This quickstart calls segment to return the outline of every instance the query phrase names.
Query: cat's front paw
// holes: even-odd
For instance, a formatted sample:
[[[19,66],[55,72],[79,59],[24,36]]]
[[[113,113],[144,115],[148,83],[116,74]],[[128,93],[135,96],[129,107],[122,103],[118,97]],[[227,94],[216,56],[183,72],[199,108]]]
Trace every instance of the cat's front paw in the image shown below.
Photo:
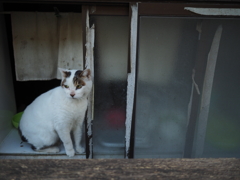
[[[76,147],[76,151],[81,154],[85,153],[85,148],[78,146],[80,147]]]
[[[66,151],[67,156],[72,157],[76,154],[75,153],[74,149]]]

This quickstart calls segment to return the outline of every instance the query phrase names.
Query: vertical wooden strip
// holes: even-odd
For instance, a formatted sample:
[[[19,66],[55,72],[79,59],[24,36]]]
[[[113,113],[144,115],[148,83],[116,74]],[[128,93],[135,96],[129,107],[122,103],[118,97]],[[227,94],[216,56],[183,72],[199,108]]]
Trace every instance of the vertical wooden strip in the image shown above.
[[[196,137],[196,152],[195,157],[198,158],[202,156],[204,148],[205,137],[208,119],[209,110],[210,106],[210,102],[212,89],[213,81],[215,72],[215,68],[217,60],[218,52],[221,38],[222,30],[222,26],[220,25],[217,29],[212,43],[210,51],[208,55],[208,60],[205,75],[202,95],[200,108],[199,119],[198,127],[197,131],[198,133]]]
[[[82,32],[83,48],[83,66],[85,69],[85,64],[86,64],[85,60],[86,54],[86,45],[85,47],[86,41],[86,18],[87,14],[88,6],[82,6]]]
[[[131,6],[130,13],[131,18],[130,23],[130,57],[129,70],[127,82],[128,82],[127,91],[127,98],[126,117],[126,124],[125,122],[126,128],[126,133],[125,137],[126,143],[126,158],[128,158],[129,157],[130,141],[132,125],[133,107],[134,103],[135,89],[136,67],[137,44],[137,35],[138,29],[137,31],[138,23],[138,4],[136,3],[129,5]]]
[[[203,22],[202,26],[202,30],[201,37],[199,41],[198,49],[196,55],[196,60],[194,70],[194,80],[198,86],[201,92],[203,85],[204,77],[207,61],[207,55],[209,51],[210,48],[211,34],[208,33],[211,27],[208,23]],[[197,88],[194,88],[191,97],[191,101],[189,105],[189,121],[187,127],[186,137],[185,142],[183,157],[185,158],[189,158],[193,157],[192,155],[194,140],[195,132],[200,104],[201,97],[198,93],[196,89]]]
[[[85,123],[86,127],[86,132],[87,130],[86,137],[86,143],[88,147],[86,149],[87,152],[86,153],[87,158],[91,158],[93,157],[92,154],[93,154],[92,149],[92,122],[94,118],[93,116],[94,110],[94,53],[93,49],[94,47],[94,41],[95,33],[94,24],[91,28],[89,25],[89,8],[87,7],[83,7],[83,13],[85,17],[85,21],[84,19],[85,25],[85,40],[84,47],[85,51],[84,55],[85,55],[84,59],[85,65],[84,63],[84,67],[90,69],[91,71],[91,73],[93,84],[92,90],[89,96],[88,103],[88,107],[86,119]]]
[[[83,48],[82,46],[83,50],[83,58],[82,56],[83,60],[83,68],[85,68],[85,64],[86,64],[85,60],[86,52],[86,45],[85,47],[86,41],[86,15],[88,7],[89,6],[82,6],[82,32]],[[87,123],[88,118],[87,115],[88,113],[86,112],[84,125],[85,131],[85,137],[86,153],[86,158],[89,158],[90,154],[89,145],[88,128],[88,121]]]
[[[199,43],[197,52],[196,56],[196,60],[194,69],[195,71],[195,75],[194,80],[198,87],[201,93],[201,95],[199,95],[196,88],[194,88],[192,96],[192,100],[190,103],[191,108],[190,106],[189,122],[187,126],[187,128],[185,144],[183,156],[185,158],[190,158],[195,157],[196,141],[195,143],[196,128],[198,121],[201,99],[204,81],[206,68],[207,64],[208,56],[211,46],[213,39],[215,29],[216,31],[216,26],[210,21],[202,21],[201,29],[201,33],[199,37]]]

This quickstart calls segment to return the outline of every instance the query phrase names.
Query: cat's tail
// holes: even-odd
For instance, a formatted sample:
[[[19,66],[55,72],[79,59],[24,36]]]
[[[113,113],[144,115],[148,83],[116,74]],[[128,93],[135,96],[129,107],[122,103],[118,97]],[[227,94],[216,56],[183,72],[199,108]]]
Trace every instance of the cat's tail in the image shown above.
[[[26,137],[22,135],[22,132],[19,125],[18,130],[18,132],[20,136],[22,141],[24,142],[28,142],[29,141],[25,138]]]

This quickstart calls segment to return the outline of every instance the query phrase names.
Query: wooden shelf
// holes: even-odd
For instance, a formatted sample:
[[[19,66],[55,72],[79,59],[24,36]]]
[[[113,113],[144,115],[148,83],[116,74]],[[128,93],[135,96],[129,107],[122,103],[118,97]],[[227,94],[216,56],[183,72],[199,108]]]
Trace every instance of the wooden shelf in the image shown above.
[[[58,159],[68,159],[67,154],[66,156],[65,151],[63,145],[60,146],[60,152],[58,153],[50,154],[42,152],[36,152],[32,150],[31,145],[25,142],[22,142],[18,133],[17,129],[13,128],[8,134],[2,142],[1,141],[0,148],[0,159],[10,158],[23,159],[43,159],[41,158],[48,159],[53,159],[57,158]],[[75,156],[74,157],[74,158],[79,159],[85,159],[87,155],[83,154],[79,154]]]

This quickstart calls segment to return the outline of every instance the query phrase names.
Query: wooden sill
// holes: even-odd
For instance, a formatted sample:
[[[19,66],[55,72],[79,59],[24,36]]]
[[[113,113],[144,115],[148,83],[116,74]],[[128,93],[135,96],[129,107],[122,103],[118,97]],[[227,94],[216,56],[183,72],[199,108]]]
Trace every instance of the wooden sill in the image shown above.
[[[44,159],[36,160],[0,160],[0,175],[1,179],[74,179],[222,179],[240,179],[240,159],[230,158],[222,158],[218,159],[107,159],[95,160],[91,159],[79,160],[74,159],[72,160],[58,160],[54,159],[48,160]]]

